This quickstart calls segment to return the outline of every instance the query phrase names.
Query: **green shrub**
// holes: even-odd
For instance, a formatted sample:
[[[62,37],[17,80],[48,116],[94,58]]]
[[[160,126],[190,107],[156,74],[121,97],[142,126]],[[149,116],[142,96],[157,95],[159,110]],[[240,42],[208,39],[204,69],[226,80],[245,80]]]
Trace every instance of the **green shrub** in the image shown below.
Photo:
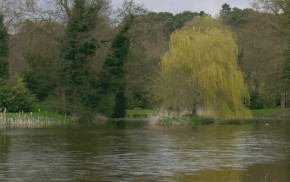
[[[182,117],[178,116],[165,116],[161,117],[158,121],[158,124],[161,125],[169,125],[167,126],[174,125],[182,125],[186,124],[186,120]]]
[[[212,118],[197,117],[188,117],[188,119],[189,123],[194,124],[214,124],[215,122],[216,121]]]
[[[0,106],[3,110],[5,107],[7,111],[12,112],[20,112],[22,111],[29,112],[33,110],[33,106],[35,102],[35,98],[29,91],[24,83],[22,78],[19,78],[14,85],[10,86],[6,85],[3,80],[0,80]]]

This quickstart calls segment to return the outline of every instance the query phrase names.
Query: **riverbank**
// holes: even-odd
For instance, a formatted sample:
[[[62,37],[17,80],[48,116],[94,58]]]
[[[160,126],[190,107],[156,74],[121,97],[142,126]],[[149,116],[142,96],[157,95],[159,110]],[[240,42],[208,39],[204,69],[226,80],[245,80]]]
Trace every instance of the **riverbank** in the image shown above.
[[[233,123],[237,122],[236,120],[224,122],[225,121],[220,121],[218,122],[213,119],[209,118],[197,117],[186,116],[175,114],[175,115],[167,112],[163,113],[158,113],[153,110],[149,110],[137,109],[135,110],[127,110],[126,113],[126,118],[133,119],[145,119],[149,120],[149,122],[153,124],[170,125],[196,124],[203,124],[224,123]],[[290,118],[290,108],[268,108],[270,109],[266,109],[252,110],[253,118],[253,119],[257,119],[261,118],[265,119],[267,118],[272,119],[276,118],[277,119],[286,119]]]
[[[155,125],[153,124],[166,125],[176,125],[195,124],[213,124],[215,123],[214,119],[210,118],[198,117],[194,117],[186,115],[174,113],[175,112],[169,112],[165,110],[161,111],[149,110],[138,109],[134,110],[126,110],[126,117],[125,119],[145,120],[146,119],[149,123],[150,124]]]
[[[266,117],[283,118],[289,118],[290,116],[290,108],[267,108],[269,109],[264,109],[252,110],[252,113],[254,117]],[[156,111],[147,109],[138,109],[134,110],[126,110],[126,117],[129,118],[145,118],[156,113]]]
[[[64,124],[71,123],[78,120],[75,118],[71,116],[57,114],[46,110],[43,111],[39,109],[38,111],[34,112],[30,112],[26,113],[26,112],[13,113],[9,113],[1,112],[0,115],[0,128],[7,127],[36,127],[53,125],[60,124]]]
[[[290,108],[267,108],[269,109],[265,109],[253,110],[252,111],[254,117],[261,117],[278,118],[282,118],[289,119],[290,117]]]
[[[36,127],[52,125],[73,123],[73,122],[77,121],[77,118],[70,116],[58,114],[48,111],[44,109],[39,109],[35,112],[31,112],[27,113],[23,112],[17,113],[8,113],[0,112],[0,128],[7,127]],[[178,115],[173,113],[169,113],[165,111],[161,112],[157,112],[153,110],[136,109],[134,110],[126,110],[126,117],[121,119],[115,119],[118,120],[130,120],[134,121],[138,120],[143,121],[147,121],[151,124],[170,125],[198,124],[211,124],[218,123],[213,119],[209,118],[197,117],[193,117],[186,115]],[[254,110],[252,111],[254,119],[261,118],[265,119],[267,118],[271,119],[276,118],[280,118],[285,119],[290,118],[290,108],[285,109],[279,108],[273,108],[269,109]],[[229,121],[225,123],[236,122],[234,121]]]

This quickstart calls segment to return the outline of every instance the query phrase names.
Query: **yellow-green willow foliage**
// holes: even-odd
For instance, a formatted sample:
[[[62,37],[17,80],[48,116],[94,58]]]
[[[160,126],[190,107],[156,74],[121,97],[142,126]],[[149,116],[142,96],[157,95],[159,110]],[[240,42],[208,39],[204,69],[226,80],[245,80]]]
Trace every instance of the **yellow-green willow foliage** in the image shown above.
[[[203,27],[194,27],[174,32],[171,37],[170,42],[170,51],[164,57],[161,63],[162,76],[159,87],[159,91],[165,106],[172,109],[179,110],[189,110],[195,113],[196,108],[201,109],[208,115],[217,119],[235,119],[248,118],[252,117],[250,110],[245,107],[243,103],[249,100],[247,88],[244,82],[243,75],[237,65],[236,60],[238,49],[232,34],[228,31],[223,29],[209,26]]]

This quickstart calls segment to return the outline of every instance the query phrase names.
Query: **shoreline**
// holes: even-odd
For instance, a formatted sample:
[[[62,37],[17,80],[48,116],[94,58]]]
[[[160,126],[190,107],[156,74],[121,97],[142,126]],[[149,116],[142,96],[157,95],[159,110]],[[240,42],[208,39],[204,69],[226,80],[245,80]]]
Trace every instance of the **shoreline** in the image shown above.
[[[281,108],[273,108],[269,109],[253,110],[253,118],[251,119],[232,120],[226,121],[200,117],[182,116],[177,117],[173,116],[167,116],[159,118],[154,122],[150,121],[151,117],[156,112],[153,110],[144,110],[140,109],[132,110],[127,110],[127,114],[125,118],[107,118],[105,122],[111,122],[109,121],[118,122],[122,121],[131,122],[142,122],[151,124],[164,125],[197,125],[218,124],[222,124],[247,123],[256,120],[290,120],[290,108],[283,109]],[[43,126],[64,125],[77,122],[77,118],[70,116],[58,114],[52,112],[44,111],[44,112],[39,110],[39,112],[31,113],[0,113],[0,128],[11,127],[26,127],[37,128]],[[103,122],[96,120],[94,123],[98,124]]]

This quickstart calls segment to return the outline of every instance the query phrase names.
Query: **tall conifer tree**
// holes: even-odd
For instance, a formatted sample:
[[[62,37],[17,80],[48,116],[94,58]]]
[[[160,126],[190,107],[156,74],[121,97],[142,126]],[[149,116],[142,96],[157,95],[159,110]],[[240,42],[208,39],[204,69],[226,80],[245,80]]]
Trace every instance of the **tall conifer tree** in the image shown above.
[[[8,40],[9,36],[7,30],[4,25],[4,18],[2,14],[0,14],[0,78],[4,79],[8,79],[9,75],[9,71],[8,54],[9,53]]]
[[[91,64],[92,59],[96,52],[97,48],[97,41],[92,32],[95,29],[97,17],[97,7],[90,5],[86,4],[86,0],[74,0],[74,7],[66,29],[65,36],[61,48],[61,56],[63,60],[63,65],[61,71],[60,78],[61,88],[62,88],[67,100],[67,103],[70,107],[70,111],[76,114],[80,113],[83,108],[85,110],[90,109],[94,109],[91,104],[89,96],[91,92],[91,80],[93,80],[93,72]]]
[[[110,117],[117,118],[121,118],[125,116],[126,101],[125,92],[126,86],[124,65],[126,61],[129,52],[130,42],[129,38],[126,34],[130,27],[133,20],[133,15],[129,15],[125,21],[124,27],[121,30],[114,38],[111,45],[111,49],[109,54],[105,60],[103,67],[103,71],[101,74],[100,82],[101,86],[102,94],[112,97],[113,102],[114,103],[107,107],[112,107],[103,109],[111,110]]]

